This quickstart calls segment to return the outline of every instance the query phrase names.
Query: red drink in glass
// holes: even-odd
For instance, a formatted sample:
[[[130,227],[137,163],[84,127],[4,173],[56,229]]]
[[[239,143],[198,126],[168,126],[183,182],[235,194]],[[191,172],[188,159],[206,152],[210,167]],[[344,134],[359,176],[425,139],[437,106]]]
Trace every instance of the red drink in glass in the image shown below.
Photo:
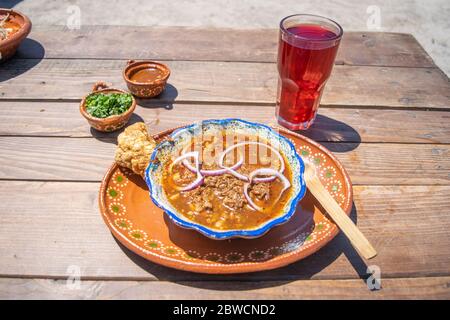
[[[279,76],[276,115],[280,124],[292,130],[307,129],[314,121],[326,81],[330,76],[340,41],[343,32],[341,27],[333,21],[322,17],[310,15],[293,15],[283,19],[280,24],[280,33],[278,55],[278,68]]]

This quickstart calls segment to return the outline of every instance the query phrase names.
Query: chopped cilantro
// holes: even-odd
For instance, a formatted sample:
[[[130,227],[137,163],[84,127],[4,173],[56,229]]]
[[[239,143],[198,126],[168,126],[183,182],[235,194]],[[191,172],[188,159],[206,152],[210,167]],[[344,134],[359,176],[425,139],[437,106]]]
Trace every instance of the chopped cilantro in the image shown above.
[[[105,118],[110,116],[117,115],[121,114],[125,112],[131,107],[132,103],[132,96],[127,93],[110,93],[106,94],[102,93],[95,93],[90,95],[86,99],[86,111],[94,117],[101,118]]]

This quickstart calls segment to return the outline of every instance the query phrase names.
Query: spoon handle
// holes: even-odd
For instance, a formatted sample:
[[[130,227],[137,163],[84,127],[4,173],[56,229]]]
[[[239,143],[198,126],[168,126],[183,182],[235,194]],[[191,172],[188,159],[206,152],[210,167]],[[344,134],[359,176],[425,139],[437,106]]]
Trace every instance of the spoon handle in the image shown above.
[[[308,188],[333,220],[348,238],[352,244],[365,259],[371,259],[377,255],[376,251],[372,246],[367,239],[349,217],[332,197],[319,180],[317,176],[315,176],[305,180]]]

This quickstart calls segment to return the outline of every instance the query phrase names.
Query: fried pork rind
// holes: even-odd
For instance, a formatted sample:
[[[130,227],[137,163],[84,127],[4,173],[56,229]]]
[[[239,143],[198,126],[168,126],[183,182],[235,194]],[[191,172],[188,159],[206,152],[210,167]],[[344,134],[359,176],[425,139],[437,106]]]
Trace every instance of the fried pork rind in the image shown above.
[[[147,168],[151,155],[157,143],[154,140],[148,133],[146,125],[142,122],[138,122],[126,128],[118,137],[118,146],[115,155],[115,160],[118,165],[128,168],[139,175],[144,176],[145,169]]]

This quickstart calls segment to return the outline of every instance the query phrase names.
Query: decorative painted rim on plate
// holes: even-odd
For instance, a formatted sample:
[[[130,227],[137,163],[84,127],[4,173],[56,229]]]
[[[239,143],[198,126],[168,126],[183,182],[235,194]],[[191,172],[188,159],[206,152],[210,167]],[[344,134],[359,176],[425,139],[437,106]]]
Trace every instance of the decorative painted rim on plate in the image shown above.
[[[106,173],[100,186],[99,205],[101,215],[110,231],[121,244],[134,253],[154,263],[172,268],[191,272],[215,274],[227,274],[265,271],[285,266],[300,260],[318,251],[335,237],[340,230],[327,216],[308,192],[301,204],[311,213],[312,229],[297,220],[300,216],[296,214],[290,222],[274,228],[261,238],[247,240],[243,239],[235,239],[224,242],[208,239],[193,231],[170,225],[171,220],[164,221],[164,212],[154,205],[148,197],[148,191],[142,178],[113,163]],[[345,169],[331,152],[321,145],[308,138],[283,128],[275,128],[294,143],[299,154],[316,165],[320,178],[328,190],[340,205],[347,215],[351,213],[353,196],[351,181]],[[168,136],[175,129],[169,129],[152,136],[157,140],[161,140]],[[140,199],[148,199],[143,202],[140,208]],[[223,245],[216,247],[214,243]]]
[[[173,131],[170,135],[171,140],[166,140],[158,144],[151,156],[151,160],[145,172],[145,179],[150,191],[150,196],[155,205],[163,209],[176,224],[184,228],[193,229],[212,239],[223,240],[237,237],[250,239],[262,236],[273,227],[287,222],[291,218],[295,211],[298,203],[303,197],[306,191],[306,185],[303,177],[305,168],[303,161],[297,152],[293,143],[283,136],[278,133],[268,126],[239,119],[231,119],[213,120],[207,120],[184,127]],[[190,220],[179,213],[173,208],[163,192],[160,181],[161,177],[161,169],[162,163],[157,160],[158,154],[164,149],[173,149],[178,140],[183,145],[183,140],[192,137],[197,133],[201,134],[208,130],[217,128],[234,131],[239,130],[247,134],[256,135],[262,137],[278,147],[285,157],[288,162],[292,172],[292,190],[290,196],[283,209],[283,213],[265,222],[256,228],[250,229],[220,230],[214,229],[200,224]]]

